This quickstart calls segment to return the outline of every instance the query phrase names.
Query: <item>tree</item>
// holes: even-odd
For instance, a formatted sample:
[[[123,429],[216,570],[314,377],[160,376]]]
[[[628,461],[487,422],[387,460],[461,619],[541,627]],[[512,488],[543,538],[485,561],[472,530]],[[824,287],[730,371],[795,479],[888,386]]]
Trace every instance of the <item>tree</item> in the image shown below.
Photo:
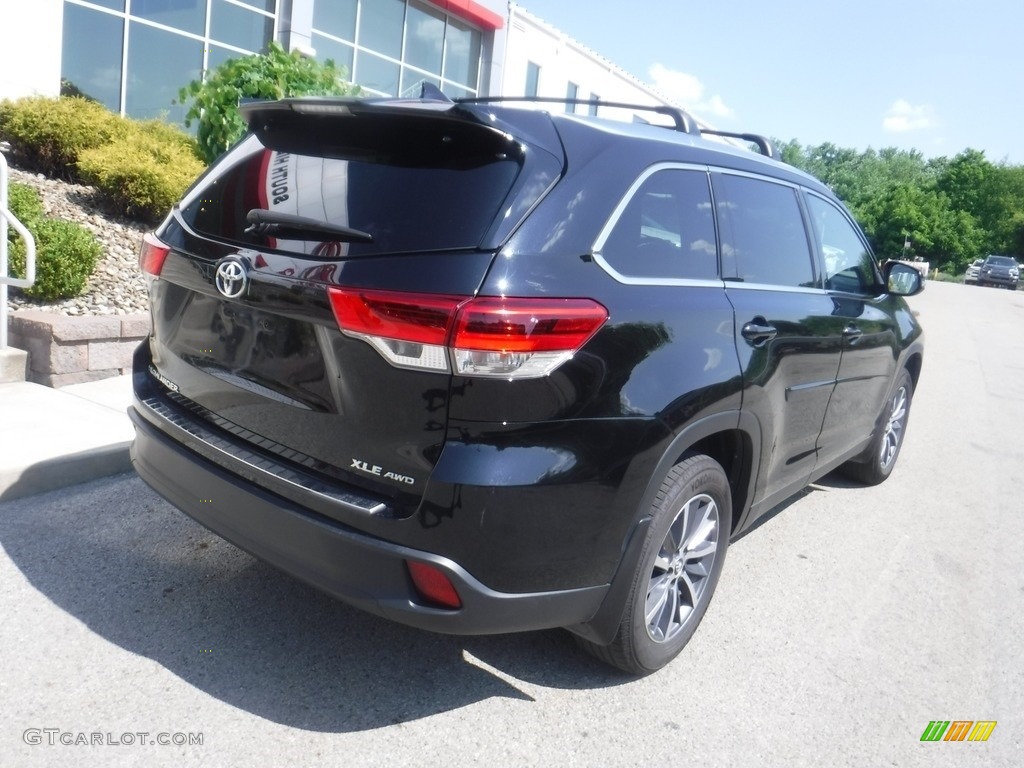
[[[179,101],[184,104],[191,102],[184,122],[189,128],[194,120],[198,122],[198,142],[205,161],[209,164],[245,133],[246,127],[237,107],[242,99],[279,99],[293,96],[314,95],[357,95],[360,87],[343,82],[346,72],[329,60],[323,65],[296,52],[287,53],[277,41],[270,43],[266,53],[228,60],[207,75],[205,81],[194,80],[179,90]]]

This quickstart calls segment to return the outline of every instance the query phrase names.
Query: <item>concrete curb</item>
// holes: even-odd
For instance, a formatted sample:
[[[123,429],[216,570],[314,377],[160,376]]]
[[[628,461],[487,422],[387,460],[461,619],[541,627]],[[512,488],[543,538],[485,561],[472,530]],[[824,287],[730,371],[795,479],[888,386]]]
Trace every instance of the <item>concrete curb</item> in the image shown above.
[[[0,502],[64,487],[131,470],[129,447],[134,435],[126,410],[131,398],[131,376],[120,376],[89,383],[74,385],[58,390],[28,382],[0,384],[0,419],[5,437],[0,443]]]

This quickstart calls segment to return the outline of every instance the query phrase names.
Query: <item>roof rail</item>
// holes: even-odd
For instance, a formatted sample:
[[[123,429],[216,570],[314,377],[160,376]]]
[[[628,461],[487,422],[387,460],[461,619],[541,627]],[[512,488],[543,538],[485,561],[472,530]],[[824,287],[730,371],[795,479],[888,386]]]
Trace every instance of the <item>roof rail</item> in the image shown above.
[[[723,137],[740,139],[755,144],[758,148],[761,154],[769,158],[777,159],[777,154],[770,140],[764,136],[750,133],[743,133],[715,130],[707,128],[702,128],[700,133]]]
[[[599,99],[582,99],[555,97],[501,96],[490,96],[488,97],[457,98],[453,101],[463,104],[506,102],[553,103],[568,105],[582,105],[628,109],[658,113],[672,118],[675,130],[684,133],[696,136],[701,136],[701,130],[695,119],[684,110],[680,108],[667,105],[645,105],[632,103],[608,101]]]

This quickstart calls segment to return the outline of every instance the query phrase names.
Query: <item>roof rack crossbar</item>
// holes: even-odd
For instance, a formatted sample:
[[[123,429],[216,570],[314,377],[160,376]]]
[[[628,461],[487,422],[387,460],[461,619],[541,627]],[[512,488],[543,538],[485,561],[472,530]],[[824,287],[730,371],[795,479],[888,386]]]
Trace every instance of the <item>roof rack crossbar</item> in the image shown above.
[[[707,128],[702,128],[701,133],[723,137],[740,139],[755,144],[762,155],[771,158],[777,158],[775,150],[769,139],[761,135],[749,133],[743,133],[715,130]]]
[[[555,97],[501,96],[488,96],[490,97],[457,98],[454,102],[462,104],[505,102],[553,103],[568,105],[581,105],[627,109],[652,112],[668,116],[673,120],[675,130],[697,136],[701,136],[701,129],[694,118],[681,108],[665,105],[647,105],[623,102],[608,101],[599,99],[582,99]]]

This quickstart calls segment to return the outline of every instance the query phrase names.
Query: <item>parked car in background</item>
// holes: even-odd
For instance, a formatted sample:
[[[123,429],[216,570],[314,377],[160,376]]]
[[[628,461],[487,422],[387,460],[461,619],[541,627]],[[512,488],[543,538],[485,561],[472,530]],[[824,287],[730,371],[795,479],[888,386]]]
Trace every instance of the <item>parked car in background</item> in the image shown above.
[[[963,281],[966,284],[977,284],[981,266],[985,260],[980,258],[973,261],[967,268]]]
[[[711,602],[729,542],[807,484],[839,467],[867,485],[885,481],[897,462],[922,364],[923,331],[904,299],[924,288],[921,273],[902,263],[878,264],[851,214],[825,185],[774,158],[770,141],[753,136],[763,155],[706,138],[688,114],[672,110],[675,128],[619,123],[588,116],[438,98],[417,100],[294,99],[242,107],[252,132],[216,162],[144,243],[140,261],[150,289],[153,326],[134,357],[133,463],[144,480],[193,518],[245,550],[355,606],[416,627],[459,635],[567,627],[595,656],[630,673],[651,673],[678,655]]]
[[[981,265],[977,279],[978,284],[983,286],[987,285],[1004,287],[1016,291],[1019,279],[1019,266],[1015,259],[1008,256],[996,255],[988,255]]]

